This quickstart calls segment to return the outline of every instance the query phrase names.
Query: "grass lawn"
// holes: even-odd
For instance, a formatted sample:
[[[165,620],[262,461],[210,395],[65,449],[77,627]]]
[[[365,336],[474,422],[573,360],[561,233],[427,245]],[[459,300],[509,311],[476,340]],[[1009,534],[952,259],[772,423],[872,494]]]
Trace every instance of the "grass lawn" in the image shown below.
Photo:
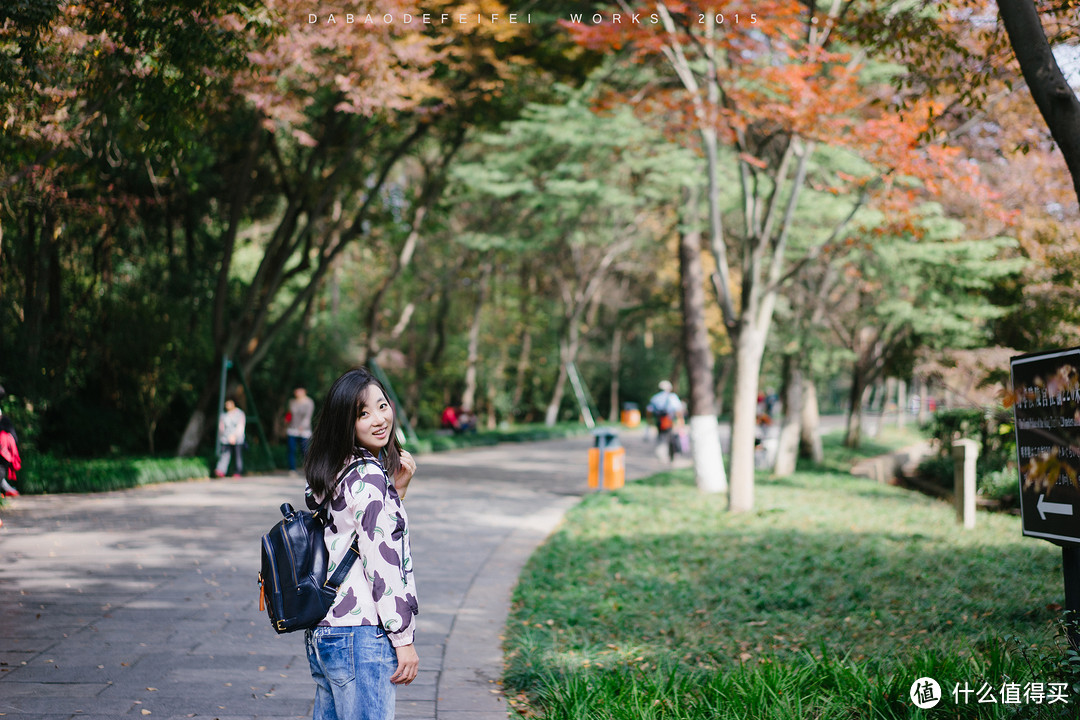
[[[756,512],[734,515],[726,512],[726,498],[699,495],[688,471],[663,474],[616,491],[591,495],[569,512],[562,526],[531,558],[516,590],[506,638],[506,689],[518,713],[553,720],[655,718],[722,720],[728,718],[987,718],[1080,717],[1078,675],[1069,671],[1058,633],[1063,595],[1060,548],[1020,535],[1019,517],[982,513],[973,532],[956,525],[953,509],[937,500],[837,471],[846,460],[833,437],[826,464],[779,481],[758,476]],[[926,676],[938,680],[944,697],[935,710],[918,710],[908,696],[914,680]],[[978,701],[990,688],[998,702]],[[1069,702],[1049,700],[1063,691]]]

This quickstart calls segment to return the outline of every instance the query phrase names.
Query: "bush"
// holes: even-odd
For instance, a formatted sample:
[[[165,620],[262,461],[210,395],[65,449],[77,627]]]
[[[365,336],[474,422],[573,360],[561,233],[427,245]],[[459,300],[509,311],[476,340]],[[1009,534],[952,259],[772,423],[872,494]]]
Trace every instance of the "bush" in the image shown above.
[[[938,454],[924,459],[919,466],[920,475],[935,482],[942,487],[951,490],[954,483],[954,468],[951,451],[953,441],[962,438],[974,439],[980,447],[976,470],[978,490],[983,496],[1005,501],[1016,494],[1016,471],[1015,466],[1016,450],[1011,413],[1003,407],[992,408],[968,408],[938,411],[933,417],[927,429],[936,442]]]
[[[1018,476],[1015,466],[1010,465],[987,473],[979,477],[978,482],[979,494],[989,499],[996,500],[1010,506],[1016,504],[1019,489]]]
[[[215,460],[209,456],[201,458],[130,458],[84,459],[60,458],[47,454],[29,453],[24,456],[16,487],[23,494],[46,494],[76,492],[99,492],[122,489],[157,483],[208,477]],[[421,433],[418,439],[405,445],[407,450],[420,453],[496,444],[502,442],[525,442],[578,436],[586,432],[583,425],[567,423],[548,428],[542,425],[524,426],[452,436],[431,432]],[[269,458],[259,443],[253,442],[244,453],[245,472],[270,472],[286,466],[286,448],[282,445],[271,445]]]
[[[588,431],[580,423],[562,423],[551,427],[540,424],[516,426],[494,430],[472,432],[458,435],[448,434],[444,431],[428,431],[420,432],[415,440],[406,443],[405,449],[418,453],[443,451],[470,447],[495,445],[502,442],[530,442],[579,436]]]
[[[59,458],[48,455],[34,455],[25,459],[16,486],[21,493],[32,494],[45,494],[75,492],[98,492],[130,488],[150,484],[183,480],[208,476],[208,468],[205,460],[198,458],[134,458],[94,459],[90,460]]]

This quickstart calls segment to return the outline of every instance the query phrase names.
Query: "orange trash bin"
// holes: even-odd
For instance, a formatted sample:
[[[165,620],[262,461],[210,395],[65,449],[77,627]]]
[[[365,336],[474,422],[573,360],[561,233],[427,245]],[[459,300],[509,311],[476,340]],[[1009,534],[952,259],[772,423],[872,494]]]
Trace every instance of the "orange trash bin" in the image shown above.
[[[606,429],[594,431],[595,446],[589,449],[589,464],[588,487],[592,489],[607,490],[622,488],[625,482],[625,448],[620,445],[616,431]]]

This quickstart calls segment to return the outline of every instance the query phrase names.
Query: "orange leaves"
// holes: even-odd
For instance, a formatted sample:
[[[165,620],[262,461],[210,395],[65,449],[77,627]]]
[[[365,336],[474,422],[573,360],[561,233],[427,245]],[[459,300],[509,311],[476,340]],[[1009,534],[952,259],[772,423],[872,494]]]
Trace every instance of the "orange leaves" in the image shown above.
[[[277,30],[273,37],[249,54],[258,71],[241,82],[243,92],[264,112],[271,124],[295,125],[304,122],[306,110],[324,92],[334,93],[336,112],[365,115],[446,106],[467,102],[478,95],[494,96],[513,73],[513,64],[525,61],[495,46],[512,42],[527,31],[526,17],[510,11],[499,0],[474,0],[470,2],[390,0],[355,2],[340,6],[314,5],[307,0],[267,0],[268,20]],[[458,72],[452,91],[446,77]]]
[[[730,140],[744,128],[760,120],[776,124],[780,131],[830,143],[854,141],[857,115],[865,100],[858,86],[858,67],[852,64],[850,56],[807,41],[812,27],[825,28],[827,17],[811,18],[804,4],[793,0],[754,2],[703,0],[696,2],[646,2],[619,13],[573,15],[562,23],[578,45],[599,52],[626,47],[636,62],[663,62],[679,79],[679,86],[660,85],[651,93],[668,97],[664,102],[689,117],[687,122],[671,121],[671,125],[713,125],[711,129]],[[708,84],[714,83],[719,96],[705,102]],[[702,114],[702,101],[710,107]]]
[[[242,83],[242,90],[274,124],[296,125],[303,122],[305,109],[313,102],[320,88],[332,89],[340,98],[336,106],[337,111],[370,115],[383,108],[400,109],[414,105],[430,93],[427,82],[428,68],[436,57],[411,23],[404,20],[415,17],[417,8],[410,3],[392,0],[368,7],[366,2],[352,6],[348,12],[313,6],[300,0],[267,0],[270,19],[280,30],[262,46],[253,49],[249,56],[258,71]]]
[[[742,152],[744,153],[739,153],[739,159],[744,162],[763,170],[768,167],[768,163],[761,159],[753,156],[748,153]]]

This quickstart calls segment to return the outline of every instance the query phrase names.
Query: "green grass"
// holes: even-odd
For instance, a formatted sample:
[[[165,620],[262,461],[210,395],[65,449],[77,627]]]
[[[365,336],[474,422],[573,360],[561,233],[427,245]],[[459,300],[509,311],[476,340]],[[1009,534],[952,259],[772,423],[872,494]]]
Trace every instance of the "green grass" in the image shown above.
[[[663,474],[613,492],[587,496],[527,564],[516,590],[507,632],[505,685],[519,711],[552,719],[879,718],[926,717],[907,698],[912,681],[922,676],[935,677],[946,690],[944,717],[1077,717],[1074,703],[1065,715],[1055,715],[1063,706],[956,704],[949,695],[955,683],[1053,682],[1074,677],[1062,668],[1057,630],[1063,596],[1060,549],[1045,542],[1021,538],[1018,517],[983,513],[974,532],[957,527],[951,507],[919,494],[817,468],[778,481],[758,476],[756,512],[730,515],[723,496],[700,496],[688,471]],[[832,441],[826,465],[846,462]]]
[[[927,440],[927,435],[911,423],[902,428],[889,425],[881,427],[876,437],[871,438],[864,435],[859,448],[847,448],[842,445],[843,431],[826,434],[822,439],[825,452],[825,460],[819,469],[846,472],[852,465],[860,460],[874,457],[888,453],[899,448]]]

